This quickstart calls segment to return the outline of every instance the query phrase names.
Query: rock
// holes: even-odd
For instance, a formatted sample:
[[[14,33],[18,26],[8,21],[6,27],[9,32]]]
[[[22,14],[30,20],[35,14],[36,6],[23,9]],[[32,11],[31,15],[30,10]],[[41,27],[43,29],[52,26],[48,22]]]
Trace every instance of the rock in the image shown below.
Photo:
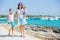
[[[59,38],[56,38],[56,40],[60,40]]]
[[[60,29],[54,29],[53,32],[56,33],[60,33]]]
[[[40,27],[37,27],[37,26],[29,26],[29,30],[32,30],[33,32],[31,32],[31,34],[36,36],[38,37],[41,38],[42,35],[45,39],[50,39],[48,38],[49,36],[52,38],[50,40],[60,40],[60,29],[57,28],[54,28],[49,26],[40,26]],[[36,33],[38,33],[36,34]],[[44,36],[46,36],[44,37]],[[28,28],[27,29],[28,29]],[[59,33],[59,34],[58,34]],[[45,37],[46,37],[46,38]]]

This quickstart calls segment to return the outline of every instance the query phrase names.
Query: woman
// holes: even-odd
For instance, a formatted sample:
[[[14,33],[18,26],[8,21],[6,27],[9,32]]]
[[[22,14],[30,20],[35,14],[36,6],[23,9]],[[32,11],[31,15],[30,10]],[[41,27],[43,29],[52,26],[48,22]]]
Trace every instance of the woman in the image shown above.
[[[25,18],[26,14],[25,13],[25,8],[21,2],[18,4],[18,11],[17,9],[18,19],[18,23],[20,28],[21,36],[24,37],[24,36],[25,32],[24,34],[25,24],[27,24]]]

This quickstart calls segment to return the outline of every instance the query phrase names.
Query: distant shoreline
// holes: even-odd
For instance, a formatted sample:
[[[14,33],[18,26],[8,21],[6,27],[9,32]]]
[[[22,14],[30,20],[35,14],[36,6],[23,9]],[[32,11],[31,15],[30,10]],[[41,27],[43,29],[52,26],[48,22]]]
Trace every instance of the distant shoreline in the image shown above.
[[[28,18],[37,18],[48,17],[56,17],[56,16],[46,15],[27,15]],[[0,18],[5,18],[9,15],[0,15]],[[60,16],[57,16],[58,17],[60,17]]]
[[[60,16],[56,16],[44,15],[27,15],[26,18],[33,18],[34,19],[35,18],[43,20],[60,20]],[[3,17],[4,19],[8,17],[8,15],[0,15],[1,20]],[[15,17],[15,16],[14,15],[14,17]]]

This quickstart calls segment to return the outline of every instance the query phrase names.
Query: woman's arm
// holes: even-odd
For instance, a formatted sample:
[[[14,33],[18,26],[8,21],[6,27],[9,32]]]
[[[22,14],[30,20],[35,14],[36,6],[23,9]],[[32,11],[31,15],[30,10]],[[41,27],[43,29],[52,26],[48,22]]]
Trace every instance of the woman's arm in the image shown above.
[[[14,20],[18,22],[18,11],[16,11],[15,16],[14,18],[16,19]]]

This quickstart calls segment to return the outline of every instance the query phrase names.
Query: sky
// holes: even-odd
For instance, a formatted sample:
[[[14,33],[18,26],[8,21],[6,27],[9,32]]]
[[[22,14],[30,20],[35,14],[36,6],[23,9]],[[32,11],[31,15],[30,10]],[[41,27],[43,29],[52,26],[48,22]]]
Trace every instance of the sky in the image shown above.
[[[60,14],[60,0],[0,0],[0,14],[4,15],[2,14],[6,15],[9,14],[9,8],[13,8],[14,12],[13,11],[14,15],[17,9],[17,6],[19,2],[22,2],[24,6],[26,6],[28,16],[29,15],[46,15],[59,16]]]

